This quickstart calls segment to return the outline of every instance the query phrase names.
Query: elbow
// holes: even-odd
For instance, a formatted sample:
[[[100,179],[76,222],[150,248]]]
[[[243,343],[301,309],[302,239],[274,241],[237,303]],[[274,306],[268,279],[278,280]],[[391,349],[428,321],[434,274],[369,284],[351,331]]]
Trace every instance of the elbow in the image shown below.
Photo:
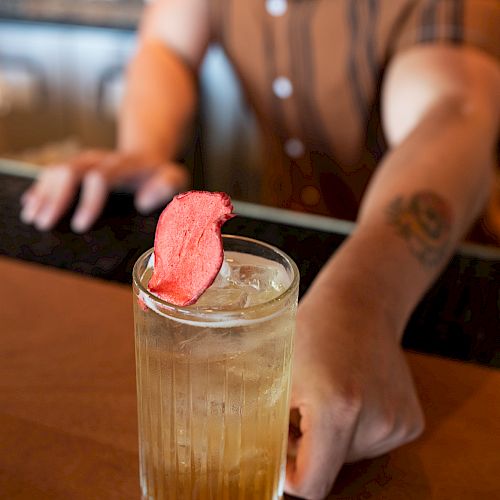
[[[486,96],[475,93],[469,92],[464,89],[446,95],[442,95],[437,99],[420,108],[419,113],[409,113],[400,120],[392,120],[386,128],[388,143],[391,148],[397,147],[421,129],[432,130],[437,133],[451,127],[455,129],[470,130],[469,138],[488,145],[492,153],[498,139],[500,122],[500,105]],[[473,139],[479,135],[481,139]],[[398,121],[399,126],[395,126]]]

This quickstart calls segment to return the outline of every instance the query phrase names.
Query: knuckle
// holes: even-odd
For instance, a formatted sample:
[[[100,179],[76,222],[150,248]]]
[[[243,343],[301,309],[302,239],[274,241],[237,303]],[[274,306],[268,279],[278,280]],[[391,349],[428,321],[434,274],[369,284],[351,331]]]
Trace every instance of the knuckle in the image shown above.
[[[84,178],[86,183],[90,183],[94,186],[97,185],[102,186],[107,184],[110,180],[110,173],[109,171],[99,167],[94,167],[86,173]]]
[[[358,418],[361,412],[362,404],[362,398],[357,393],[333,392],[324,397],[324,414],[327,418],[325,420],[325,424],[335,423],[336,426],[347,427],[351,426]]]
[[[74,165],[72,164],[68,164],[70,165],[62,165],[60,168],[60,175],[65,177],[69,179],[75,179],[79,176]]]
[[[69,165],[65,164],[52,164],[54,165],[50,165],[43,167],[39,177],[39,180],[46,179],[65,171],[69,169]]]
[[[73,172],[74,170],[73,164],[71,163],[59,164],[50,166],[45,168],[41,176],[42,179],[65,176]]]
[[[49,178],[50,190],[53,191],[59,191],[66,186],[74,184],[78,182],[80,178],[78,173],[75,168],[71,165],[61,165],[53,168],[52,172],[48,174]],[[56,187],[57,189],[53,189]]]
[[[103,150],[91,149],[87,149],[76,155],[69,163],[74,170],[82,171],[82,173],[86,171],[97,164],[105,158],[107,153]]]
[[[386,410],[382,416],[378,421],[376,425],[374,434],[376,434],[374,438],[376,442],[381,442],[386,440],[393,435],[396,429],[397,425],[397,417],[395,412],[391,410]]]

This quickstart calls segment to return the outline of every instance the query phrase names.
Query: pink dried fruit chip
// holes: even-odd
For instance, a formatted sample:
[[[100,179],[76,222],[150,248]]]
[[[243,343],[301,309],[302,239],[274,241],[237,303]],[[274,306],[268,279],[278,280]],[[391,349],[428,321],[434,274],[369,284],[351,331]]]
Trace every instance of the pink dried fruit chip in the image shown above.
[[[221,231],[222,224],[233,217],[231,200],[227,194],[218,192],[191,191],[176,196],[165,209],[161,215],[157,226],[154,247],[155,264],[153,274],[148,285],[148,289],[163,300],[178,306],[192,305],[214,281],[222,265],[224,257]]]

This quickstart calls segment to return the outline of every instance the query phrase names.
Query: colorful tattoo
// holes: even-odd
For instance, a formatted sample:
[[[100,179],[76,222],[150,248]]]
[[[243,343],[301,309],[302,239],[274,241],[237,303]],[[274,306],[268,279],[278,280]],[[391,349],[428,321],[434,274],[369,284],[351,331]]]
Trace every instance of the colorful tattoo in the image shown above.
[[[390,224],[394,226],[400,235],[406,240],[413,255],[426,267],[433,267],[440,264],[448,249],[450,241],[450,232],[452,216],[450,207],[442,197],[430,191],[422,191],[416,193],[408,199],[401,197],[396,198],[389,206],[387,211]]]

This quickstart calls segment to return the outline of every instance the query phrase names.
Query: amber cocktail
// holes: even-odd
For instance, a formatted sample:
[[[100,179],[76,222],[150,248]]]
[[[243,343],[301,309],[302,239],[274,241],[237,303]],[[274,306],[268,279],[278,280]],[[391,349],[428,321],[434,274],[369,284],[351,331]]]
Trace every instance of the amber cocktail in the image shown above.
[[[136,352],[141,486],[143,499],[271,500],[282,498],[284,481],[289,410],[290,377],[299,279],[297,267],[289,257],[278,249],[257,241],[233,236],[224,236],[225,263],[213,284],[192,307],[175,307],[148,293],[147,284],[153,268],[152,251],[145,253],[134,266]]]

